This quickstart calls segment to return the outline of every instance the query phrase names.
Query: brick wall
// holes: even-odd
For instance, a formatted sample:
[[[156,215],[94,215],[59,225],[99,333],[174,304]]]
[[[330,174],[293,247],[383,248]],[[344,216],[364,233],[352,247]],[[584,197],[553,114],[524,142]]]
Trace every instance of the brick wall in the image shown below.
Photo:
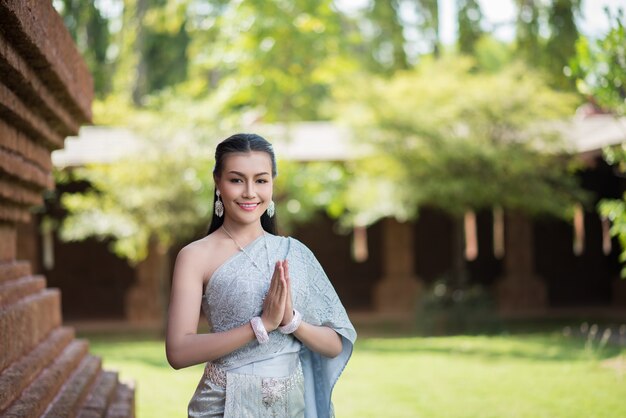
[[[134,417],[134,388],[119,382],[116,373],[102,370],[100,358],[90,355],[87,341],[74,339],[74,330],[61,324],[61,295],[58,289],[47,288],[45,277],[32,274],[32,267],[28,262],[17,260],[18,225],[29,220],[31,207],[42,203],[42,191],[53,187],[51,151],[61,147],[66,136],[76,134],[80,126],[90,121],[93,92],[93,81],[60,17],[53,8],[50,1],[32,0],[0,0],[0,417]]]

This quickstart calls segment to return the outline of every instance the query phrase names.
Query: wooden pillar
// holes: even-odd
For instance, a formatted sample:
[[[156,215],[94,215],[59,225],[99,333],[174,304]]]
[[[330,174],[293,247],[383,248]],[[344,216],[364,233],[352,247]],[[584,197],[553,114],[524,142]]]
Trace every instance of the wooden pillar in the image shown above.
[[[612,299],[611,301],[613,306],[621,308],[626,308],[626,279],[622,279],[619,275],[613,279],[612,284]]]
[[[165,318],[167,310],[167,296],[169,288],[166,284],[169,283],[167,279],[170,272],[169,257],[166,248],[160,245],[156,239],[151,239],[149,243],[148,254],[145,260],[141,261],[136,268],[135,283],[127,292],[125,303],[125,310],[126,318],[135,323],[143,323],[150,325],[165,323]]]
[[[402,223],[390,218],[383,221],[383,245],[382,249],[383,259],[383,276],[375,288],[374,301],[376,311],[381,312],[408,314],[414,312],[423,288],[422,282],[414,273],[414,245],[412,224]]]
[[[496,283],[496,292],[500,311],[512,313],[542,310],[547,306],[547,290],[544,281],[534,273],[534,261],[533,226],[527,215],[519,212],[507,212],[505,216],[505,257],[504,261],[505,275]]]

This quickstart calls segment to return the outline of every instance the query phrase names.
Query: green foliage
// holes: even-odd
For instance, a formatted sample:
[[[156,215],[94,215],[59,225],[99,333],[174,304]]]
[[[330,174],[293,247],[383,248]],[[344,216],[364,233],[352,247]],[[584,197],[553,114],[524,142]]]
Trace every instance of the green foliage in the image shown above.
[[[503,69],[513,61],[515,55],[513,46],[504,42],[500,41],[489,35],[485,34],[474,44],[474,57],[480,69],[490,72],[496,72]]]
[[[176,242],[189,239],[208,226],[211,210],[213,191],[212,170],[214,165],[213,157],[216,141],[224,135],[221,129],[231,131],[232,127],[227,120],[220,121],[214,120],[216,103],[212,101],[190,102],[170,97],[162,97],[162,102],[151,103],[157,110],[134,111],[130,128],[139,136],[125,158],[108,164],[90,165],[76,169],[74,174],[77,178],[86,180],[93,187],[89,192],[65,195],[62,203],[71,213],[64,221],[61,232],[64,239],[79,240],[89,236],[104,238],[114,237],[114,252],[136,263],[145,257],[149,239],[156,238],[166,248]]]
[[[111,42],[108,22],[94,2],[90,1],[70,0],[55,0],[54,3],[63,18],[65,24],[83,56],[94,79],[94,87],[97,97],[104,97],[111,88],[109,77],[111,65],[107,57],[107,50]]]
[[[281,223],[286,230],[324,210],[332,218],[340,217],[342,226],[367,225],[387,215],[405,219],[415,216],[420,205],[434,204],[457,216],[466,209],[499,206],[560,214],[574,198],[575,185],[563,162],[555,159],[556,146],[538,122],[572,112],[571,99],[550,91],[535,73],[522,66],[510,66],[514,49],[484,33],[478,1],[459,0],[460,50],[475,57],[475,62],[453,55],[433,61],[419,53],[418,43],[427,43],[434,58],[439,57],[439,9],[437,0],[373,1],[355,12],[344,11],[333,0],[254,0],[246,1],[206,0],[129,0],[104,3],[54,0],[87,60],[94,53],[93,74],[104,83],[94,107],[95,123],[127,127],[145,138],[145,151],[109,166],[89,166],[75,172],[93,184],[93,190],[83,196],[67,196],[66,203],[74,210],[65,227],[67,237],[78,238],[93,234],[120,238],[117,251],[137,261],[145,254],[145,242],[154,235],[165,244],[174,242],[207,222],[212,198],[211,158],[215,142],[253,120],[285,122],[330,119],[337,115],[352,122],[358,139],[374,152],[349,162],[297,164],[281,161],[275,190]],[[532,52],[535,44],[544,51],[549,39],[539,35],[540,23],[559,29],[551,31],[555,48],[572,34],[571,22],[550,18],[551,9],[531,0],[521,2],[529,8],[531,18],[518,21],[528,32],[519,31],[519,47],[528,40],[527,57],[545,55]],[[95,43],[83,43],[81,36],[93,27]],[[567,7],[555,0],[550,6]]]
[[[562,90],[575,90],[575,85],[570,77],[571,70],[568,66],[569,62],[576,56],[576,42],[579,38],[579,34],[575,20],[575,16],[580,10],[581,0],[553,0],[548,12],[549,16],[548,21],[550,29],[550,35],[546,43],[546,68],[550,76],[550,80],[553,86]]]
[[[545,121],[566,116],[572,111],[572,97],[550,90],[540,77],[522,66],[512,66],[495,74],[476,71],[472,61],[455,59],[424,63],[416,70],[402,73],[390,80],[366,78],[355,82],[360,86],[337,92],[339,98],[348,104],[343,112],[356,128],[358,137],[373,147],[381,167],[393,166],[398,177],[392,180],[396,204],[402,218],[406,207],[415,207],[426,204],[438,207],[454,215],[459,215],[470,209],[478,210],[498,206],[533,213],[549,213],[564,217],[570,205],[584,197],[571,173],[565,157],[561,155],[558,138]],[[369,220],[375,219],[371,213],[384,212],[373,202],[372,206],[348,209],[370,214],[359,215]],[[384,206],[385,198],[382,194],[376,199]],[[358,169],[357,176],[366,171]]]
[[[503,324],[497,313],[496,302],[491,291],[484,286],[475,284],[470,287],[458,287],[448,278],[441,278],[430,285],[421,301],[416,320],[416,325],[421,335],[442,335],[482,333],[495,334],[502,332]]]
[[[205,147],[176,144],[161,150],[152,142],[143,146],[139,153],[129,155],[125,159],[104,165],[91,165],[78,169],[76,175],[90,182],[92,189],[85,193],[64,195],[62,203],[71,213],[64,221],[60,236],[66,240],[81,240],[88,236],[104,238],[114,237],[113,248],[115,253],[134,262],[141,261],[147,254],[148,242],[151,237],[157,238],[166,248],[176,242],[194,236],[210,214],[212,190],[204,179],[211,178],[212,165],[209,150]]]
[[[459,36],[458,45],[459,43],[459,50],[462,54],[473,55],[475,51],[475,46],[483,33],[481,26],[481,22],[483,17],[480,6],[476,0],[457,0],[457,17]]]
[[[217,72],[216,79],[204,80],[216,86],[218,94],[229,97],[223,112],[252,111],[266,122],[302,120],[316,120],[329,116],[324,114],[324,104],[328,97],[330,87],[338,76],[350,70],[354,65],[351,59],[345,52],[341,15],[334,11],[331,0],[286,2],[277,0],[264,1],[231,2],[219,9],[219,13],[214,17],[211,35],[215,41],[212,46],[203,45],[201,53],[204,61],[205,71]]]
[[[613,25],[604,38],[600,39],[594,44],[583,38],[578,42],[576,59],[572,61],[572,66],[578,78],[577,83],[579,89],[582,93],[591,97],[594,102],[619,116],[626,116],[626,33],[623,10],[620,10],[616,16],[610,16]],[[602,200],[598,206],[600,213],[612,222],[611,235],[618,237],[622,250],[620,261],[626,264],[626,194],[621,200],[607,199]],[[615,166],[622,173],[626,173],[626,146],[623,144],[617,147],[607,148],[604,152],[605,158],[608,163]],[[622,270],[622,277],[626,279],[626,265]]]
[[[277,211],[279,218],[278,224],[281,230],[288,232],[297,224],[308,221],[320,212],[325,212],[330,218],[338,218],[344,211],[344,204],[343,195],[345,191],[345,186],[349,174],[344,164],[332,162],[317,162],[301,163],[282,160],[279,163],[279,174],[275,180],[274,197],[278,207]]]
[[[575,55],[575,45],[579,35],[576,23],[576,15],[580,13],[581,5],[580,0],[551,0],[547,2],[539,0],[516,0],[518,11],[516,30],[516,46],[519,53],[530,67],[539,68],[544,71],[551,86],[561,90],[571,91],[575,89],[570,77],[571,70],[569,66],[570,61]]]
[[[611,27],[605,36],[593,43],[586,38],[581,38],[576,46],[577,54],[571,65],[574,74],[577,78],[577,85],[580,92],[587,96],[592,97],[595,102],[602,107],[619,115],[626,115],[626,23],[623,10],[621,10],[614,16],[609,16],[612,23]]]
[[[406,69],[410,67],[405,49],[405,38],[403,32],[404,28],[400,9],[402,1],[396,0],[391,0],[389,1],[376,1],[372,2],[368,11],[367,17],[372,27],[371,29],[372,33],[367,41],[372,51],[371,59],[372,67],[376,72],[388,73],[392,73],[397,70]]]
[[[539,0],[515,0],[518,9],[516,24],[516,47],[517,51],[523,58],[526,63],[530,66],[540,66],[543,54],[543,41],[540,35],[540,16],[541,12],[539,2]]]
[[[610,234],[618,238],[622,251],[620,255],[620,262],[625,263],[621,271],[621,278],[626,279],[626,193],[621,200],[615,199],[604,199],[599,202],[598,209],[602,216],[608,218],[611,222]],[[604,149],[605,157],[608,163],[617,167],[621,173],[626,173],[626,143],[616,147]]]

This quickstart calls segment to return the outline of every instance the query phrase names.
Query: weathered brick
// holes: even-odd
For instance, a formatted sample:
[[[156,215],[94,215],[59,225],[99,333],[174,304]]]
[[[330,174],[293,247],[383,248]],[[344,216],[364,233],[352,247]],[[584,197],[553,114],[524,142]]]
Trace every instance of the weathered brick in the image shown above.
[[[43,171],[50,172],[53,168],[50,151],[43,143],[38,142],[19,131],[12,125],[0,118],[0,147],[4,148],[9,151],[17,153],[30,162],[40,167]]]
[[[0,282],[0,306],[5,306],[14,303],[20,299],[44,289],[46,284],[46,279],[42,276],[27,276],[16,280],[5,282]]]
[[[61,388],[51,404],[41,418],[74,417],[78,411],[82,403],[88,395],[101,369],[101,359],[88,354],[83,360]]]
[[[5,262],[14,260],[16,257],[17,239],[15,226],[10,224],[4,224],[0,223],[0,262],[4,261]],[[0,219],[2,219],[1,212],[0,210]],[[3,206],[0,202],[0,208]]]
[[[36,72],[42,81],[59,100],[74,114],[77,120],[84,123],[91,120],[91,102],[93,98],[93,80],[84,62],[75,47],[69,33],[65,27],[62,20],[52,6],[51,2],[36,0],[0,0],[0,27],[4,27],[4,33],[8,40]]]
[[[61,327],[50,332],[44,341],[42,341],[39,345],[6,368],[0,375],[0,412],[4,409],[20,396],[21,392],[25,389],[44,368],[53,363],[58,355],[74,338],[74,332],[72,328],[66,327]]]
[[[0,148],[0,172],[3,172],[20,181],[32,184],[34,188],[49,189],[53,187],[53,179],[49,171],[45,171],[25,159],[18,154],[6,151],[4,148]]]
[[[51,150],[63,147],[63,143],[64,137],[60,135],[55,131],[38,115],[30,110],[14,92],[6,85],[0,81],[0,118],[4,119],[23,131],[36,140],[43,141],[48,147]]]
[[[48,90],[35,73],[0,31],[0,72],[6,82],[19,96],[23,98],[24,103],[30,108],[41,114],[48,124],[62,136],[66,136],[76,134],[79,128],[79,124],[67,111],[61,104]]]
[[[39,205],[43,203],[43,196],[41,193],[25,187],[23,184],[8,181],[8,180],[0,178],[0,199],[5,199],[16,203],[21,206]]]
[[[106,418],[134,418],[135,404],[135,390],[134,386],[123,384],[119,384],[116,390],[116,395],[114,400],[108,408]]]
[[[90,393],[77,415],[78,418],[99,418],[104,416],[109,405],[113,400],[115,396],[118,383],[118,376],[116,372],[106,371],[102,371],[99,376]]]
[[[8,262],[0,263],[0,283],[8,281],[15,280],[21,277],[28,276],[32,274],[32,270],[29,262],[20,260],[16,261],[12,261]],[[8,239],[2,235],[1,228],[0,226],[0,240]]]
[[[0,222],[8,222],[12,223],[21,222],[27,222],[30,218],[30,213],[26,207],[17,207],[17,206],[1,202],[0,203]],[[0,262],[10,260],[16,257],[14,255],[7,258],[0,258]]]
[[[44,412],[63,384],[80,363],[87,353],[88,345],[86,341],[80,340],[75,340],[70,343],[50,366],[44,369],[10,406],[4,411],[0,411],[0,415],[5,418],[39,417]]]
[[[56,289],[46,289],[38,293],[25,297],[15,303],[0,307],[0,353],[0,371],[18,358],[25,352],[29,351],[38,343],[53,329],[59,327],[61,323],[60,292]]]

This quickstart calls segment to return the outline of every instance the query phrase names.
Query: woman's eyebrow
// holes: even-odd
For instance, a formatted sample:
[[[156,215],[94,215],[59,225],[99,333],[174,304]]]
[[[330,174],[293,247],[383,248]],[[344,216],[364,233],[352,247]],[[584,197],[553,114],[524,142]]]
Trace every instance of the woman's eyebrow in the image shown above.
[[[237,171],[232,170],[228,172],[231,174],[235,174],[238,175],[242,177],[245,177],[245,174],[242,173]],[[256,177],[264,175],[269,175],[269,173],[267,172],[262,172],[254,175],[254,177]]]

